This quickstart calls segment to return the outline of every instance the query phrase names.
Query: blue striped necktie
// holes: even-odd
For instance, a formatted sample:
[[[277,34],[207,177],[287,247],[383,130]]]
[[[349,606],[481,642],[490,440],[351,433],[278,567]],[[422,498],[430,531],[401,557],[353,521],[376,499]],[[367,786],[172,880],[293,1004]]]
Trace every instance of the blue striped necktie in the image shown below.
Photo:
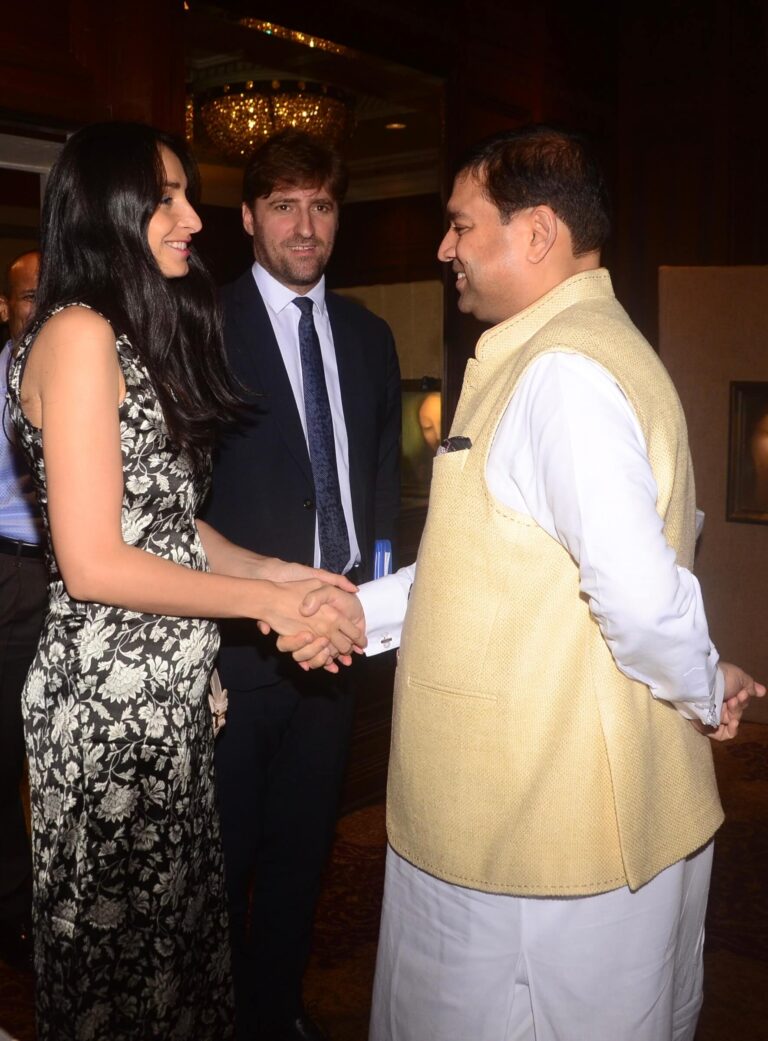
[[[349,561],[350,547],[348,531],[342,505],[336,457],[333,426],[320,345],[313,318],[313,301],[308,297],[296,297],[293,302],[301,312],[298,330],[308,442],[315,492],[321,560],[321,566],[336,573],[342,573]]]

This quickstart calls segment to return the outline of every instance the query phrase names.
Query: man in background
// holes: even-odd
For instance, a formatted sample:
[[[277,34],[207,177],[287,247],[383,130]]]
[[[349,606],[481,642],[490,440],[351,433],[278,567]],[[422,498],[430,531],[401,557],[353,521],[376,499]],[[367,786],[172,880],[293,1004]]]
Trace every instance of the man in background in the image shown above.
[[[29,969],[31,956],[30,910],[31,900],[31,857],[19,788],[25,757],[21,709],[21,692],[35,652],[47,602],[47,581],[41,547],[41,522],[31,476],[15,443],[15,435],[5,411],[8,370],[12,353],[34,311],[40,256],[36,250],[18,255],[6,268],[0,296],[0,320],[7,323],[10,338],[0,352],[0,399],[3,405],[3,428],[0,434],[0,837],[0,958],[12,964]]]
[[[223,292],[226,344],[232,368],[249,396],[243,427],[225,440],[214,462],[213,489],[205,518],[232,541],[258,552],[347,574],[355,582],[372,576],[374,541],[393,538],[399,495],[400,387],[397,356],[389,326],[364,308],[325,289],[324,272],[332,251],[348,178],[340,157],[317,139],[293,130],[268,139],[252,156],[245,169],[242,214],[244,228],[253,241],[255,264]],[[253,625],[223,625],[219,672],[230,697],[226,726],[216,744],[216,767],[231,923],[238,1041],[317,1041],[326,1036],[302,1006],[302,979],[308,956],[319,879],[330,849],[351,729],[354,691],[365,675],[364,662],[356,662],[351,675],[307,674],[275,653],[273,637],[259,637]]]

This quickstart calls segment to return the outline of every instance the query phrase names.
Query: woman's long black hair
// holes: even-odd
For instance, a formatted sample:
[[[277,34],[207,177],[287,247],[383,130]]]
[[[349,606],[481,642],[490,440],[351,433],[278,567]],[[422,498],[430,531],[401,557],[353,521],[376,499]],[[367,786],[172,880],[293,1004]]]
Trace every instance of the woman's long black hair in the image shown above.
[[[201,260],[192,251],[186,277],[165,278],[148,245],[148,225],[163,196],[165,176],[159,147],[165,146],[178,156],[188,180],[187,196],[195,206],[199,193],[199,178],[196,165],[183,141],[143,124],[114,122],[89,125],[75,133],[68,141],[51,171],[43,203],[41,245],[42,256],[36,311],[41,318],[54,306],[79,301],[90,305],[108,319],[117,335],[126,334],[147,368],[159,398],[171,439],[201,464],[211,449],[222,426],[234,420],[239,402],[226,362],[215,286]]]

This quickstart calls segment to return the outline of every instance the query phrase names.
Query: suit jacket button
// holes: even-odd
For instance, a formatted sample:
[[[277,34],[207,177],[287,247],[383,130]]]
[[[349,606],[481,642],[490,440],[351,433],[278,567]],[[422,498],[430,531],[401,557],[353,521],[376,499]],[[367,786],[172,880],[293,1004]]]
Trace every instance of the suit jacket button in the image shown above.
[[[303,501],[303,507],[307,510],[313,509],[315,505],[314,501],[308,498]]]

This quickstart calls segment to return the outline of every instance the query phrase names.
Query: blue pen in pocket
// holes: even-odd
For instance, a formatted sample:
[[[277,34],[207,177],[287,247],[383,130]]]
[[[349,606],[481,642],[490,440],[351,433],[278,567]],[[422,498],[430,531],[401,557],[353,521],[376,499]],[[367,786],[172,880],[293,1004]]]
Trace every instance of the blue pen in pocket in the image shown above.
[[[377,579],[392,572],[392,549],[390,540],[382,539],[375,541],[374,558],[374,571],[373,578]]]

